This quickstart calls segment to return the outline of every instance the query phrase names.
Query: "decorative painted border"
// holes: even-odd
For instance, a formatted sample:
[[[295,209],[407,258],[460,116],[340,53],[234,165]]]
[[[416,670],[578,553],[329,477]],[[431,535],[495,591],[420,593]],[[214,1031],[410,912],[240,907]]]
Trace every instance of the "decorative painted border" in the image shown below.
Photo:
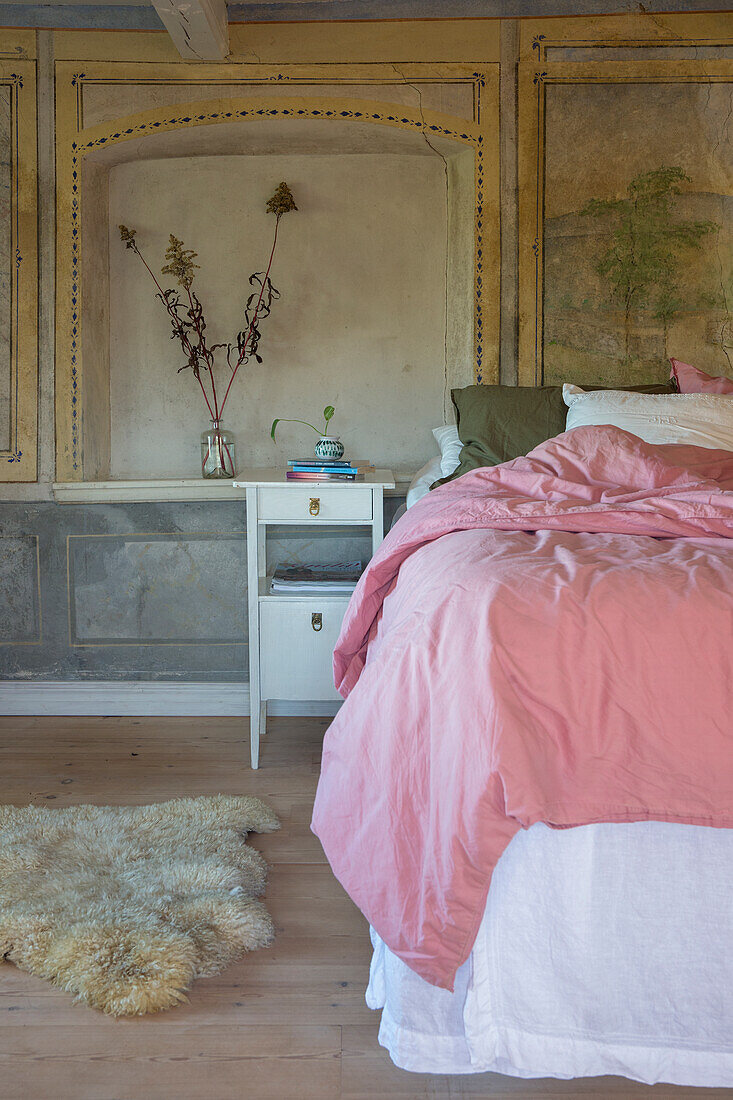
[[[20,158],[19,111],[19,95],[23,85],[22,75],[12,73],[0,83],[10,88],[10,125],[12,149],[11,170],[11,281],[11,395],[10,449],[0,451],[0,455],[9,463],[20,462],[23,453],[18,441],[19,415],[19,352],[17,336],[19,325],[20,275],[23,256],[20,247],[19,163]]]
[[[7,87],[10,93],[11,164],[10,223],[10,446],[0,451],[0,482],[35,482],[37,471],[37,273],[36,238],[37,200],[36,190],[35,61],[0,61],[0,85]]]
[[[581,14],[564,17],[527,17],[520,20],[520,61],[542,66],[546,64],[578,64],[595,65],[604,60],[603,52],[617,48],[645,50],[724,46],[733,46],[733,20],[731,12],[723,10],[648,12],[640,4],[637,10],[601,15]],[[548,51],[554,48],[598,50],[598,56],[578,62],[548,56]],[[662,63],[691,61],[699,64],[708,59],[657,58],[640,56],[615,61],[620,64]]]
[[[460,73],[453,72],[430,76],[422,73],[407,77],[414,65],[387,66],[391,71],[391,78],[384,76],[384,63],[365,63],[354,65],[339,63],[328,67],[340,71],[347,70],[349,75],[314,76],[310,69],[301,74],[298,66],[290,66],[291,72],[269,70],[258,76],[223,75],[220,70],[209,75],[196,77],[160,75],[161,66],[141,62],[135,64],[135,68],[152,68],[153,72],[137,78],[89,75],[85,71],[72,74],[71,85],[75,90],[76,130],[78,134],[87,126],[84,111],[84,88],[88,86],[115,87],[139,86],[160,87],[181,87],[191,90],[225,86],[240,91],[228,93],[227,99],[249,94],[260,94],[261,85],[274,84],[318,88],[327,83],[337,83],[347,96],[352,87],[399,85],[413,87],[417,85],[467,85],[473,89],[473,120],[464,119],[459,115],[452,116],[457,123],[481,123],[481,95],[487,81],[486,72],[451,64],[450,70],[461,69]],[[93,128],[98,124],[91,122],[88,127]]]
[[[474,149],[475,199],[474,327],[475,375],[477,382],[483,381],[487,373],[485,341],[488,323],[498,332],[498,287],[495,302],[486,300],[484,258],[488,238],[498,254],[498,71],[491,75],[473,68],[466,78],[473,84],[477,118],[482,115],[482,92],[490,82],[489,115],[494,128],[487,132],[485,120],[480,125],[434,112],[405,110],[401,105],[373,101],[300,99],[278,101],[275,105],[264,105],[261,98],[251,101],[230,98],[155,109],[82,132],[78,129],[83,120],[83,86],[90,78],[83,72],[75,72],[68,77],[73,94],[74,132],[69,134],[68,161],[59,160],[59,175],[69,180],[68,205],[59,201],[59,233],[63,232],[68,246],[69,299],[66,324],[57,329],[57,349],[68,340],[68,379],[64,379],[63,365],[57,357],[58,384],[60,401],[67,405],[66,413],[57,403],[58,444],[57,476],[70,480],[84,480],[81,438],[82,374],[81,351],[81,175],[84,158],[95,149],[173,129],[229,122],[241,119],[308,119],[367,122],[446,137]],[[496,191],[495,218],[487,229],[487,133],[493,133],[497,148],[492,161],[491,196]],[[491,363],[487,381],[498,375],[498,363]],[[382,76],[378,83],[395,82],[394,73]],[[63,301],[58,300],[59,321],[64,316]],[[248,81],[263,83],[262,76],[252,74]],[[220,72],[208,78],[222,84]],[[292,75],[293,80],[303,84],[302,75]],[[58,294],[63,284],[59,267]],[[358,73],[351,76],[351,83],[361,78]],[[271,79],[285,79],[280,72]],[[189,83],[198,82],[192,72]],[[141,83],[137,78],[125,82]],[[64,434],[64,419],[69,431]],[[320,84],[327,79],[320,74]]]
[[[526,64],[520,65],[520,110],[531,94],[534,102],[531,134],[520,134],[520,153],[523,161],[520,174],[520,230],[520,339],[519,384],[544,385],[544,222],[546,179],[545,134],[546,88],[551,85],[695,83],[733,82],[733,63],[724,61],[715,66],[730,71],[713,73],[706,71],[711,63],[669,62],[657,61],[651,71],[637,63],[605,62],[602,69],[595,63],[551,63],[540,70]]]
[[[537,53],[537,62],[541,65],[548,63],[547,50],[555,48],[562,49],[580,49],[599,50],[632,49],[713,48],[730,49],[733,45],[733,37],[722,35],[708,38],[688,37],[660,38],[623,38],[602,40],[597,38],[584,38],[574,39],[549,37],[541,32],[532,38],[531,49]],[[582,63],[593,64],[602,60],[601,56]],[[655,62],[654,57],[639,60]]]

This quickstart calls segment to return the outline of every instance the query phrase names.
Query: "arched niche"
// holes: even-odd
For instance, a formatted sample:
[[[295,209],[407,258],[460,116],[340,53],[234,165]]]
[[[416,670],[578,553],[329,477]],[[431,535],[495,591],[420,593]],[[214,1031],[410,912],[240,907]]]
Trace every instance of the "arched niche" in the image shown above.
[[[238,327],[226,299],[244,298],[246,276],[263,264],[265,239],[273,228],[260,213],[266,189],[297,169],[302,211],[284,226],[274,275],[284,297],[263,331],[263,365],[235,382],[226,419],[239,438],[240,466],[279,462],[265,431],[273,415],[315,415],[327,400],[339,405],[340,430],[352,453],[407,471],[428,455],[429,428],[443,419],[451,385],[471,382],[482,368],[488,321],[496,321],[495,287],[486,288],[483,257],[497,247],[493,157],[489,159],[480,127],[437,114],[415,116],[392,104],[309,101],[224,100],[153,111],[82,132],[69,150],[67,170],[60,164],[59,267],[57,315],[57,479],[62,480],[195,476],[195,441],[206,411],[188,376],[176,376],[181,354],[168,338],[167,321],[130,253],[124,256],[113,231],[117,218],[135,226],[149,259],[158,269],[168,233],[173,231],[200,254],[199,290],[217,338],[228,338]],[[286,436],[284,444],[302,450],[303,442]],[[248,218],[247,248],[238,234]],[[235,193],[239,179],[247,200]]]

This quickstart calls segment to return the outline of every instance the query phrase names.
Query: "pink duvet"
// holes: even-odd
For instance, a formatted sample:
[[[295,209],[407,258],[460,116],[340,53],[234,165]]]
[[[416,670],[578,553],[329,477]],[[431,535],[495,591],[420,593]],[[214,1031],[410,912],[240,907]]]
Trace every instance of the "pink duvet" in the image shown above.
[[[541,821],[554,827],[648,819],[733,827],[733,453],[674,445],[654,447],[617,428],[577,428],[502,466],[475,471],[428,494],[390,532],[359,583],[346,615],[334,658],[336,681],[347,700],[327,734],[312,824],[336,875],[390,949],[431,983],[451,989],[456,970],[471,951],[496,862],[516,831]]]

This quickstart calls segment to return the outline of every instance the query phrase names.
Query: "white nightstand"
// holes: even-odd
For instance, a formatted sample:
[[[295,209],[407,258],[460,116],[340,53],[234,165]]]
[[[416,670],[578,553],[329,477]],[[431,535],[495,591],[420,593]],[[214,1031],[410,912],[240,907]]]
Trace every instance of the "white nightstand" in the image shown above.
[[[306,483],[286,480],[283,469],[252,469],[239,472],[233,486],[246,489],[248,580],[251,761],[253,769],[258,767],[260,735],[265,732],[267,700],[328,700],[340,698],[333,684],[332,655],[349,597],[270,594],[270,579],[266,574],[266,540],[268,524],[307,526],[369,526],[372,532],[372,554],[383,539],[383,491],[395,487],[392,471],[380,469],[366,474],[364,480],[347,483]]]

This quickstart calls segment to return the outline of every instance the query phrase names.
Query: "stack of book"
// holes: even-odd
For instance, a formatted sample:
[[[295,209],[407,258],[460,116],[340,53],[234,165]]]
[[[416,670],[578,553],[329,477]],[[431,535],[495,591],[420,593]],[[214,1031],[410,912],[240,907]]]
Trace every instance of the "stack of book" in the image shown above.
[[[348,594],[352,592],[362,573],[362,561],[356,561],[325,565],[296,565],[292,566],[278,565],[273,575],[271,587],[272,593],[307,593],[324,595],[329,594]]]
[[[334,459],[324,459],[312,458],[310,459],[296,459],[288,460],[287,479],[310,482],[339,481],[354,481],[359,479],[363,480],[365,472],[374,469],[372,465],[362,460]]]

